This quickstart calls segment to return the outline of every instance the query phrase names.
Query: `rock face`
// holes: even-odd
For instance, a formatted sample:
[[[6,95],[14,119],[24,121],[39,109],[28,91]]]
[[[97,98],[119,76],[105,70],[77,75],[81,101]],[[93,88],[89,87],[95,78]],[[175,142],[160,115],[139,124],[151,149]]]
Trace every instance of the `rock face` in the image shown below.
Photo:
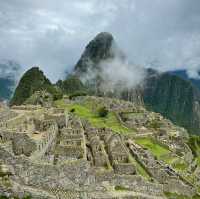
[[[179,125],[184,127],[193,133],[199,133],[200,127],[200,113],[199,115],[200,109],[200,94],[199,89],[194,86],[190,82],[179,77],[168,73],[159,74],[155,73],[150,75],[146,80],[146,84],[143,92],[144,104],[154,111],[160,113],[171,120],[175,123]]]
[[[191,81],[194,85],[200,89],[200,82],[199,78],[193,78],[189,77],[186,70],[174,70],[176,71],[171,71],[168,73],[174,74],[186,80],[187,80]]]
[[[81,74],[87,72],[90,68],[99,70],[98,65],[101,61],[108,59],[114,58],[115,54],[114,49],[120,53],[123,58],[122,51],[121,53],[119,49],[117,49],[115,41],[113,37],[110,33],[104,32],[103,32],[99,34],[86,46],[86,48],[77,64],[76,63],[75,69],[75,73],[80,75]]]

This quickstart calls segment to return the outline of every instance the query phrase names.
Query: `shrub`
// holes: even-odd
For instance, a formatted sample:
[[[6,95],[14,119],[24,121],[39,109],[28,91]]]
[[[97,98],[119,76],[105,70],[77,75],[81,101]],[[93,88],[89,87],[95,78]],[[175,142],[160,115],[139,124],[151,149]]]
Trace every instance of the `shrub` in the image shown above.
[[[106,107],[105,106],[100,108],[99,107],[98,113],[99,117],[106,117],[107,116],[109,111],[108,111]]]
[[[75,112],[75,108],[73,108],[69,111],[72,113],[74,113]]]

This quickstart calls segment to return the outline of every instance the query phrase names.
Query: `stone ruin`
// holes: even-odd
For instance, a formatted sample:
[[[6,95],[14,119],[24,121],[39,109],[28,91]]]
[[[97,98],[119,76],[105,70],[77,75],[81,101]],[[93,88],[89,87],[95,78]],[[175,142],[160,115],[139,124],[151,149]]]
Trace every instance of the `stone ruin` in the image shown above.
[[[34,199],[47,198],[54,199],[59,198],[66,199],[70,198],[89,199],[108,199],[115,198],[119,199],[134,198],[156,198],[165,199],[164,192],[183,193],[189,196],[195,194],[195,189],[189,184],[182,179],[180,175],[171,168],[156,160],[152,154],[128,139],[110,129],[93,127],[89,124],[76,116],[61,109],[36,106],[22,106],[18,107],[14,107],[6,113],[0,112],[1,127],[0,128],[0,147],[1,167],[6,167],[10,169],[6,178],[10,183],[10,189],[6,188],[4,184],[4,176],[0,177],[0,192],[4,193],[8,196],[22,196],[29,193]],[[132,158],[136,159],[138,163],[147,170],[147,172],[154,181],[147,180],[140,175]],[[125,190],[122,192],[117,189]]]

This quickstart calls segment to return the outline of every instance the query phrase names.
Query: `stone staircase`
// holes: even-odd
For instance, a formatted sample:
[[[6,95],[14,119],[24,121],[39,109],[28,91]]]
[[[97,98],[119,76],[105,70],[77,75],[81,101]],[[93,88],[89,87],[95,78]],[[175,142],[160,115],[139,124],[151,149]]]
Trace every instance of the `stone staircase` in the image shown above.
[[[55,195],[57,199],[81,199],[80,194],[79,192],[73,191],[67,191],[61,188],[55,189],[57,188],[50,188],[49,191],[51,194]]]

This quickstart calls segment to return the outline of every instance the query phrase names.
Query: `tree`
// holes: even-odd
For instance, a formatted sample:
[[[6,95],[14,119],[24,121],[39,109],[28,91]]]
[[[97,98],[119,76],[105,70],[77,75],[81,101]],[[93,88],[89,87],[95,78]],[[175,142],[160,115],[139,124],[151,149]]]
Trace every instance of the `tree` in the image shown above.
[[[99,117],[106,117],[107,116],[109,112],[105,106],[100,108],[99,107],[98,113]]]

